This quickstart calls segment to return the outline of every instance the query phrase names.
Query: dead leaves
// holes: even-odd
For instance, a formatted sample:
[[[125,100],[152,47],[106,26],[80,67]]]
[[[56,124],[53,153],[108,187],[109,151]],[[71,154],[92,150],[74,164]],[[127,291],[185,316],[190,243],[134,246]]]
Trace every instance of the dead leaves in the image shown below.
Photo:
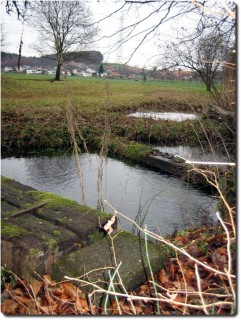
[[[176,252],[176,258],[169,258],[162,269],[155,275],[155,281],[161,301],[161,313],[165,315],[191,314],[199,315],[203,314],[202,300],[201,300],[199,288],[200,287],[206,304],[211,305],[217,302],[217,306],[213,306],[211,312],[215,314],[230,314],[231,310],[232,300],[231,290],[229,281],[227,277],[222,276],[199,265],[198,268],[198,276],[196,273],[195,266],[195,262],[187,256]],[[192,257],[216,270],[224,272],[228,267],[228,263],[227,240],[221,228],[215,227],[212,229],[203,227],[193,232],[187,232],[182,236],[178,235],[173,237],[170,242],[180,248],[182,248]],[[149,283],[150,289],[145,291],[144,288],[148,289],[148,283],[144,284],[136,294],[152,297],[156,296],[154,291],[153,284]],[[233,259],[232,264],[234,270],[235,262],[235,255],[232,254]]]
[[[185,255],[178,253],[174,259],[170,252],[170,256],[160,271],[154,275],[160,303],[161,314],[166,315],[204,315],[203,303],[213,306],[206,309],[215,315],[230,315],[232,311],[233,296],[231,292],[236,290],[236,284],[234,279],[232,289],[228,277],[219,274],[200,265],[196,269],[194,261]],[[27,314],[34,315],[100,315],[104,313],[103,309],[97,307],[88,303],[86,296],[79,287],[68,281],[57,283],[51,279],[50,275],[44,275],[41,281],[34,279],[30,285],[25,281],[19,279],[12,289],[8,282],[2,295],[5,300],[2,304],[2,313],[9,315],[23,315]],[[206,227],[203,227],[193,232],[191,231],[181,235],[175,236],[170,240],[172,244],[184,249],[190,256],[216,270],[221,271],[227,270],[229,266],[226,235],[223,233],[221,228],[215,227],[211,229]],[[157,307],[156,302],[150,299],[157,297],[150,277],[147,282],[139,287],[137,291],[129,293],[132,296],[138,296],[139,300],[132,300],[124,298],[120,298],[117,303],[115,299],[112,300],[112,304],[108,307],[108,313],[115,315],[123,314],[124,315],[152,315],[157,313]],[[232,274],[235,274],[235,254],[232,250]],[[105,230],[111,232],[114,221],[108,221]]]
[[[60,314],[69,315],[75,315],[82,314],[80,315],[92,314],[96,312],[96,307],[90,308],[85,295],[80,288],[69,282],[62,282],[58,284],[54,281],[53,281],[49,275],[44,275],[41,281],[34,279],[30,285],[26,281],[18,280],[16,284],[12,289],[8,283],[3,293],[5,299],[1,306],[2,313],[8,315],[62,315]]]
[[[18,311],[18,310],[20,306],[18,302],[14,300],[10,299],[6,299],[2,305],[1,308],[1,312],[6,315],[14,315],[19,314]]]

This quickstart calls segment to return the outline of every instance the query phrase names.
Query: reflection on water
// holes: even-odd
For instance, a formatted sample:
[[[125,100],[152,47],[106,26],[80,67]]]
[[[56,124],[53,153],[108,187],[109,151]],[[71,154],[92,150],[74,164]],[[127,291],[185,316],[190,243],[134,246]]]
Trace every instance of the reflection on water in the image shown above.
[[[156,146],[155,149],[164,153],[167,153],[171,155],[178,155],[188,160],[199,161],[214,161],[225,162],[229,161],[227,155],[224,155],[219,153],[203,151],[201,148],[198,148],[186,146],[182,146],[178,145],[180,146]]]
[[[193,227],[215,220],[215,209],[216,201],[205,194],[187,185],[176,179],[166,175],[148,170],[139,166],[134,166],[128,165],[120,161],[109,158],[104,164],[103,169],[103,175],[102,188],[103,198],[106,199],[119,211],[126,214],[130,218],[135,219],[139,211],[140,222],[145,215],[145,223],[150,230],[160,232],[164,235],[172,233],[176,230]],[[53,157],[41,156],[43,157],[19,158],[8,158],[2,160],[2,175],[16,180],[22,183],[33,187],[39,190],[51,192],[77,201],[81,203],[80,185],[78,175],[76,171],[74,156]],[[91,163],[86,155],[81,155],[80,158],[84,179],[84,186],[85,190],[86,204],[92,207],[96,207],[98,199],[97,186],[98,167],[100,159],[98,155],[90,155]],[[119,224],[124,228],[130,231],[132,230],[131,222],[121,217]],[[104,210],[109,211],[107,207]]]
[[[175,121],[179,122],[187,120],[192,120],[197,119],[197,116],[194,114],[187,113],[173,112],[137,112],[129,114],[130,117],[147,118],[151,118],[155,120],[168,120]]]

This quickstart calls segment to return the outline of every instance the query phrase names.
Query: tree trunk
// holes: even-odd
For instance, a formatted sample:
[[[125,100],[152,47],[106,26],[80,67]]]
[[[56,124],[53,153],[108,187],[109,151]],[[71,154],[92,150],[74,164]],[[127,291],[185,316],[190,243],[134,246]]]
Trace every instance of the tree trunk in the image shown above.
[[[60,81],[60,77],[61,65],[57,65],[56,73],[55,77],[55,81]]]
[[[209,91],[210,93],[212,85],[211,83],[206,83],[206,87],[207,91]]]

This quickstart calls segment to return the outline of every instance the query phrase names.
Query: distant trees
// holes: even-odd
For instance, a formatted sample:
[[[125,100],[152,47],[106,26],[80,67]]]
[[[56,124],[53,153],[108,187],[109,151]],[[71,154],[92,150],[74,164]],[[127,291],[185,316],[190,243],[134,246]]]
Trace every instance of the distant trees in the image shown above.
[[[36,29],[39,34],[39,41],[37,46],[36,44],[36,49],[43,55],[55,60],[57,65],[55,80],[60,80],[61,68],[64,62],[70,60],[75,52],[85,47],[93,38],[98,30],[91,25],[91,13],[85,5],[83,1],[38,1],[32,3],[31,10],[33,16],[30,22]]]

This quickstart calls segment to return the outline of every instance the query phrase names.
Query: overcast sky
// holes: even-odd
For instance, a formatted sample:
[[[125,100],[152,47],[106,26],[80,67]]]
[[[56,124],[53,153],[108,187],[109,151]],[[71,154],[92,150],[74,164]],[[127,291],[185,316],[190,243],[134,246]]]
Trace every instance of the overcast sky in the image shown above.
[[[121,40],[124,36],[119,34],[115,37],[108,38],[101,40],[89,47],[89,49],[100,51],[104,56],[104,62],[119,62],[123,63],[127,62],[136,47],[141,39],[141,35],[130,42],[124,45],[119,49],[112,52],[111,48],[113,44]],[[6,36],[6,44],[8,44],[1,49],[4,51],[14,53],[18,53],[19,44],[22,30],[22,25],[20,21],[18,21],[15,14],[8,15],[5,11],[5,2],[1,1],[1,11],[3,27],[3,32]],[[155,65],[158,53],[157,42],[157,38],[152,34],[138,50],[128,64],[130,65],[142,67],[151,67]],[[85,2],[90,8],[94,16],[93,20],[97,21],[114,11],[122,5],[123,1],[103,0],[90,0]],[[37,56],[37,53],[34,49],[34,44],[37,40],[37,35],[34,30],[26,25],[24,25],[22,56]],[[102,35],[108,35],[120,28],[121,24],[120,19],[122,15],[118,14],[113,18],[109,18],[100,24],[101,32]],[[146,14],[146,12],[142,12],[133,12],[123,16],[122,28],[136,19],[140,19],[142,14]],[[162,29],[164,37],[169,37],[167,30],[171,30],[171,26],[164,25]],[[158,20],[158,16],[152,18]]]
[[[142,27],[139,26],[135,28],[135,33],[139,35],[130,41],[124,44],[121,48],[113,50],[113,45],[125,39],[125,33],[119,33],[114,37],[107,37],[93,44],[87,49],[100,51],[104,56],[104,62],[117,62],[124,63],[128,62],[129,65],[141,67],[150,68],[157,65],[159,51],[158,47],[163,48],[167,45],[169,41],[177,35],[178,30],[181,30],[183,26],[189,29],[195,24],[195,15],[192,13],[184,22],[183,18],[163,23],[156,33],[151,33],[134,55],[130,61],[128,61],[135,49],[142,39],[144,34],[140,32],[158,23],[161,17],[159,11],[145,22]],[[160,0],[157,0],[157,4],[141,5],[139,10],[132,10],[122,15],[122,24],[121,21],[121,14],[119,13],[110,18],[106,19],[98,25],[102,30],[98,37],[110,35],[120,29],[121,23],[123,28],[135,21],[139,21],[150,13],[156,5],[160,4]],[[18,53],[19,44],[22,30],[22,25],[15,14],[8,15],[5,11],[5,1],[1,1],[1,11],[3,27],[3,32],[6,36],[6,41],[7,45],[2,48],[3,51],[14,53]],[[86,0],[85,2],[93,14],[93,22],[99,21],[122,6],[124,2],[123,0]],[[34,44],[38,41],[36,32],[25,24],[24,27],[22,56],[36,56],[38,55],[34,48]],[[216,1],[224,1],[222,0],[213,0]]]

